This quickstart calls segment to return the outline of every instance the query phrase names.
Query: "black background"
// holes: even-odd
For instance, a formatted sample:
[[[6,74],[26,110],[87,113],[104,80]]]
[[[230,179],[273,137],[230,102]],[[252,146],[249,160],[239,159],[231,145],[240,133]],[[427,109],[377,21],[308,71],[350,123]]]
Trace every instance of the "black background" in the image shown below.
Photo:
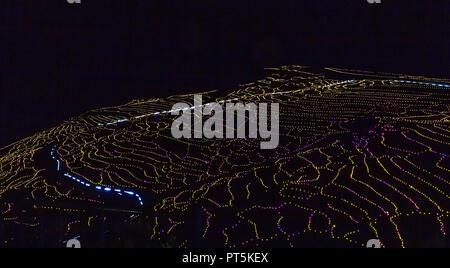
[[[252,81],[264,75],[263,68],[289,64],[343,67],[441,77],[448,78],[449,62],[450,1],[446,0],[382,0],[383,4],[368,4],[366,0],[335,0],[241,1],[127,0],[83,0],[80,5],[70,5],[64,0],[0,0],[0,99],[0,147],[56,125],[69,118],[94,108],[123,104],[131,100],[216,89],[228,92],[240,83]]]

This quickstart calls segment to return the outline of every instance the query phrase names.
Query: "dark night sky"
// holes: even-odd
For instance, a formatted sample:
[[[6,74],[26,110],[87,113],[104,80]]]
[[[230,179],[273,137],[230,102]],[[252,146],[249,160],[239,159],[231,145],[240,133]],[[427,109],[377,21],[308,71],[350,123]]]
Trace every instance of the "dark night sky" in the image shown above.
[[[262,68],[288,64],[344,67],[444,77],[448,78],[449,62],[450,0],[438,0],[383,0],[382,5],[370,5],[364,0],[225,1],[141,0],[82,0],[82,5],[68,5],[65,0],[0,0],[0,7],[0,80],[1,113],[0,118],[0,147],[58,124],[64,120],[94,108],[121,104],[136,99],[213,89],[230,90],[240,83],[254,80],[263,75]]]

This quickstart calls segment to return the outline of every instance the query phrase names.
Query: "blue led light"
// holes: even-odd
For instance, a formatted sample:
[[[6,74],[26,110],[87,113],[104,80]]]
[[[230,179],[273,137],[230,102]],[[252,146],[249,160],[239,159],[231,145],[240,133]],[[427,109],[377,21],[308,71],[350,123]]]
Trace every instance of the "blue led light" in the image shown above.
[[[450,85],[446,84],[439,84],[432,82],[423,82],[419,81],[401,80],[392,80],[393,82],[408,83],[423,85],[429,85],[437,87],[442,87],[449,88],[450,86]]]
[[[117,188],[117,189],[109,187],[102,188],[101,186],[95,186],[95,188],[99,190],[103,190],[105,192],[109,192],[113,191],[117,194],[123,196],[122,191],[122,190]],[[83,181],[75,177],[68,173],[67,173],[62,174],[66,177],[71,179],[87,187],[91,187],[91,184]],[[142,198],[137,194],[131,191],[126,191],[124,192],[131,196],[135,196],[138,200],[140,205],[143,206]],[[56,147],[56,146],[52,149],[51,154],[53,159],[58,162],[58,171],[60,170],[61,166],[60,160],[53,156],[54,151]]]

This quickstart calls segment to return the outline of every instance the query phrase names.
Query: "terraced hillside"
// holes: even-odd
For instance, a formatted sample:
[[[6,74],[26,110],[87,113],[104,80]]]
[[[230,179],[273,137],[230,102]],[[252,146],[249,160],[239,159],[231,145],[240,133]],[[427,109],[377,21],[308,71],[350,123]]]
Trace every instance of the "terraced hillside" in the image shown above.
[[[213,91],[203,93],[203,102],[280,103],[280,146],[273,150],[260,150],[260,139],[174,139],[169,129],[175,117],[170,114],[172,105],[179,102],[193,103],[193,95],[174,96],[163,99],[137,100],[121,106],[89,111],[58,126],[0,149],[0,247],[21,246],[63,247],[66,240],[77,237],[84,246],[133,247],[365,247],[368,239],[380,239],[384,247],[449,247],[450,209],[450,80],[329,68],[318,70],[301,65],[268,69],[272,73],[263,79],[240,86],[224,97]]]

